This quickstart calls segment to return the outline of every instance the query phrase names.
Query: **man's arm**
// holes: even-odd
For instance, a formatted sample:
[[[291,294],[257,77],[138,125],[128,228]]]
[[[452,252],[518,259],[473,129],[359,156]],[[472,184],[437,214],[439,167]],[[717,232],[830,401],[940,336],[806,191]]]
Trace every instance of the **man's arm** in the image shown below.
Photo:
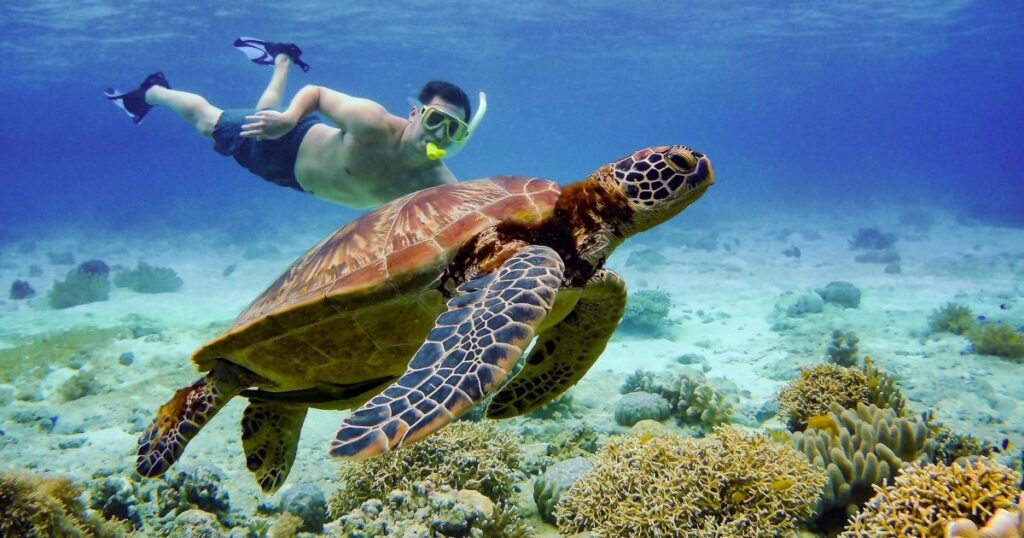
[[[389,114],[383,106],[371,100],[352,96],[320,86],[307,85],[298,92],[284,112],[264,110],[246,118],[250,122],[242,126],[242,136],[271,139],[279,138],[291,130],[302,117],[315,111],[321,113],[341,129],[358,137],[366,137],[382,131]]]

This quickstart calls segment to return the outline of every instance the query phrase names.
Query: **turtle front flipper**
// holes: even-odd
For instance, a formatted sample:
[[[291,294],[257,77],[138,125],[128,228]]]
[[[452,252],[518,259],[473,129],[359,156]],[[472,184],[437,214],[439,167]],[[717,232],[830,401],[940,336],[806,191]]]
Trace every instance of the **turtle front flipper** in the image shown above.
[[[295,458],[302,426],[309,407],[294,405],[283,405],[279,403],[252,400],[244,412],[241,423],[243,448],[246,455],[246,467],[252,472],[264,493],[273,493],[283,484],[289,473]]]
[[[508,418],[527,413],[549,402],[579,381],[602,353],[623,315],[626,303],[626,286],[622,279],[612,271],[600,270],[587,282],[574,309],[558,324],[543,332],[526,360],[522,371],[492,398],[487,411],[488,418]]]
[[[562,282],[564,263],[555,251],[544,246],[528,246],[511,257],[495,272],[466,283],[456,289],[456,294],[447,304],[448,310],[439,316],[425,342],[413,356],[406,372],[396,382],[344,419],[329,449],[332,456],[358,459],[386,452],[419,439],[441,428],[483,399],[501,384],[533,338],[534,332],[550,311]]]
[[[229,400],[260,378],[249,371],[225,361],[217,361],[216,365],[206,376],[187,387],[178,390],[172,398],[157,411],[157,416],[151,424],[141,435],[138,442],[136,469],[139,474],[146,477],[155,477],[161,475],[173,465],[181,455],[189,442]]]

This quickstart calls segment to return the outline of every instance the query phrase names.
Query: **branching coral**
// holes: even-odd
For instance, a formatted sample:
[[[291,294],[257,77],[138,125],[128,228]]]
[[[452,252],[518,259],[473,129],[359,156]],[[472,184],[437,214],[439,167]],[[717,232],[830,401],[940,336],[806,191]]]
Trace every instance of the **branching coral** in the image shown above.
[[[716,429],[714,436],[702,439],[685,439],[674,436],[662,436],[630,438],[607,445],[595,457],[594,468],[575,483],[555,509],[560,533],[569,534],[590,530],[601,536],[661,537],[682,535],[695,537],[730,536],[777,536],[795,528],[797,521],[810,516],[825,479],[823,471],[811,465],[797,452],[764,436],[726,426]]]
[[[384,498],[392,489],[409,489],[414,482],[428,480],[440,486],[448,486],[458,489],[473,489],[498,502],[510,499],[516,482],[523,478],[519,469],[521,461],[520,438],[513,433],[502,430],[491,423],[456,422],[424,440],[374,458],[343,464],[339,472],[340,483],[346,487],[332,496],[329,505],[332,514],[342,514],[355,508],[369,498]]]
[[[647,392],[659,395],[672,406],[670,415],[677,416],[681,424],[699,425],[709,431],[718,425],[730,422],[734,411],[733,407],[725,395],[707,383],[703,376],[682,374],[664,374],[664,379],[657,379],[653,373],[639,370],[627,378],[620,390],[624,394],[635,392]],[[652,417],[640,417],[645,418],[660,418]],[[638,419],[629,424],[635,423]]]
[[[859,403],[868,403],[870,390],[867,376],[859,370],[828,363],[823,363],[804,368],[801,373],[801,378],[786,385],[777,396],[780,410],[785,414],[790,429],[797,431],[805,429],[810,418],[829,413],[835,403],[844,408],[853,408]]]
[[[89,260],[81,264],[67,273],[64,280],[55,281],[47,297],[48,303],[52,308],[61,309],[88,303],[108,300],[110,290],[109,267],[100,260]]]
[[[170,268],[150,265],[144,262],[139,262],[138,266],[134,269],[120,272],[115,275],[113,281],[116,287],[126,287],[141,293],[160,293],[176,291],[183,285],[183,281],[174,270]]]
[[[1024,360],[1024,334],[1005,323],[989,323],[977,327],[969,332],[969,337],[976,353],[1020,360]]]
[[[949,522],[959,518],[966,518],[976,523],[983,523],[994,515],[996,510],[1011,508],[1019,492],[1020,474],[990,460],[981,460],[963,465],[926,464],[905,466],[890,487],[875,487],[876,494],[853,520],[841,537],[848,538],[867,536],[941,536]]]
[[[830,527],[839,525],[872,495],[872,487],[892,478],[905,464],[930,458],[936,444],[929,437],[929,427],[925,421],[899,417],[893,410],[859,403],[855,410],[834,405],[827,418],[831,428],[817,428],[791,434],[793,445],[815,465],[827,471],[828,482],[816,509],[816,518],[819,526]]]
[[[961,518],[946,524],[946,538],[1024,538],[1024,491],[1018,498],[1016,506],[1009,509],[1003,508],[997,509],[995,514],[980,530],[971,519]]]
[[[876,367],[870,356],[865,357],[863,372],[867,378],[868,388],[868,402],[881,408],[893,409],[898,416],[910,416],[905,398],[897,385],[894,377]]]
[[[34,477],[12,472],[0,473],[0,536],[34,536],[59,538],[84,536],[111,537],[123,536],[127,534],[125,526],[114,522],[107,522],[91,511],[86,509],[81,500],[82,489],[64,477]]]
[[[968,333],[975,327],[975,317],[972,311],[968,307],[950,302],[944,306],[936,310],[929,316],[928,321],[929,327],[932,332],[949,332],[954,334],[961,335]]]
[[[648,289],[635,292],[629,294],[628,301],[620,327],[625,332],[648,334],[659,334],[664,331],[665,327],[669,322],[668,316],[672,305],[672,296],[664,290]]]

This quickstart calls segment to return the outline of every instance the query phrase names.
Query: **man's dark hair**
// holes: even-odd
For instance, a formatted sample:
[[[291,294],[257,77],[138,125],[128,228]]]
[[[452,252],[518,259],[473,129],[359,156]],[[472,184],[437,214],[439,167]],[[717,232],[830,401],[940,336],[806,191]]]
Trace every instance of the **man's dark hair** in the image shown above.
[[[434,97],[439,97],[443,99],[454,106],[460,107],[465,111],[465,116],[464,120],[468,122],[472,112],[469,100],[465,92],[460,87],[445,81],[436,80],[426,83],[419,94],[418,98],[421,103],[426,104],[430,102]]]

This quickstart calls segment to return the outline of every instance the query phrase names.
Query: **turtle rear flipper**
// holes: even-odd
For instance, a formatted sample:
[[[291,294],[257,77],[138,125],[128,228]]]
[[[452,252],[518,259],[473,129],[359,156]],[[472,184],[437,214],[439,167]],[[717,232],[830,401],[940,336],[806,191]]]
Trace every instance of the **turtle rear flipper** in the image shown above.
[[[549,402],[578,382],[602,353],[626,309],[626,284],[615,272],[601,269],[587,282],[575,307],[563,320],[538,336],[538,340],[526,360],[523,370],[491,399],[486,417],[498,419],[509,418],[530,412]]]
[[[248,469],[255,474],[256,479],[264,493],[273,493],[283,484],[289,473],[295,458],[302,426],[309,408],[305,406],[284,405],[277,403],[254,400],[245,409],[242,420],[242,441]]]
[[[533,338],[535,329],[539,327],[551,309],[562,281],[564,263],[555,251],[544,246],[528,246],[509,258],[497,271],[464,284],[455,290],[457,295],[447,302],[448,310],[437,318],[434,328],[411,360],[407,372],[393,384],[345,419],[331,444],[331,456],[358,459],[386,452],[422,438],[439,429],[481,401],[501,384]]]
[[[168,470],[179,458],[189,442],[229,400],[259,379],[255,374],[236,365],[223,361],[218,361],[216,366],[204,377],[187,387],[178,390],[172,398],[158,410],[156,418],[139,438],[136,465],[137,472],[144,477],[156,477]]]

